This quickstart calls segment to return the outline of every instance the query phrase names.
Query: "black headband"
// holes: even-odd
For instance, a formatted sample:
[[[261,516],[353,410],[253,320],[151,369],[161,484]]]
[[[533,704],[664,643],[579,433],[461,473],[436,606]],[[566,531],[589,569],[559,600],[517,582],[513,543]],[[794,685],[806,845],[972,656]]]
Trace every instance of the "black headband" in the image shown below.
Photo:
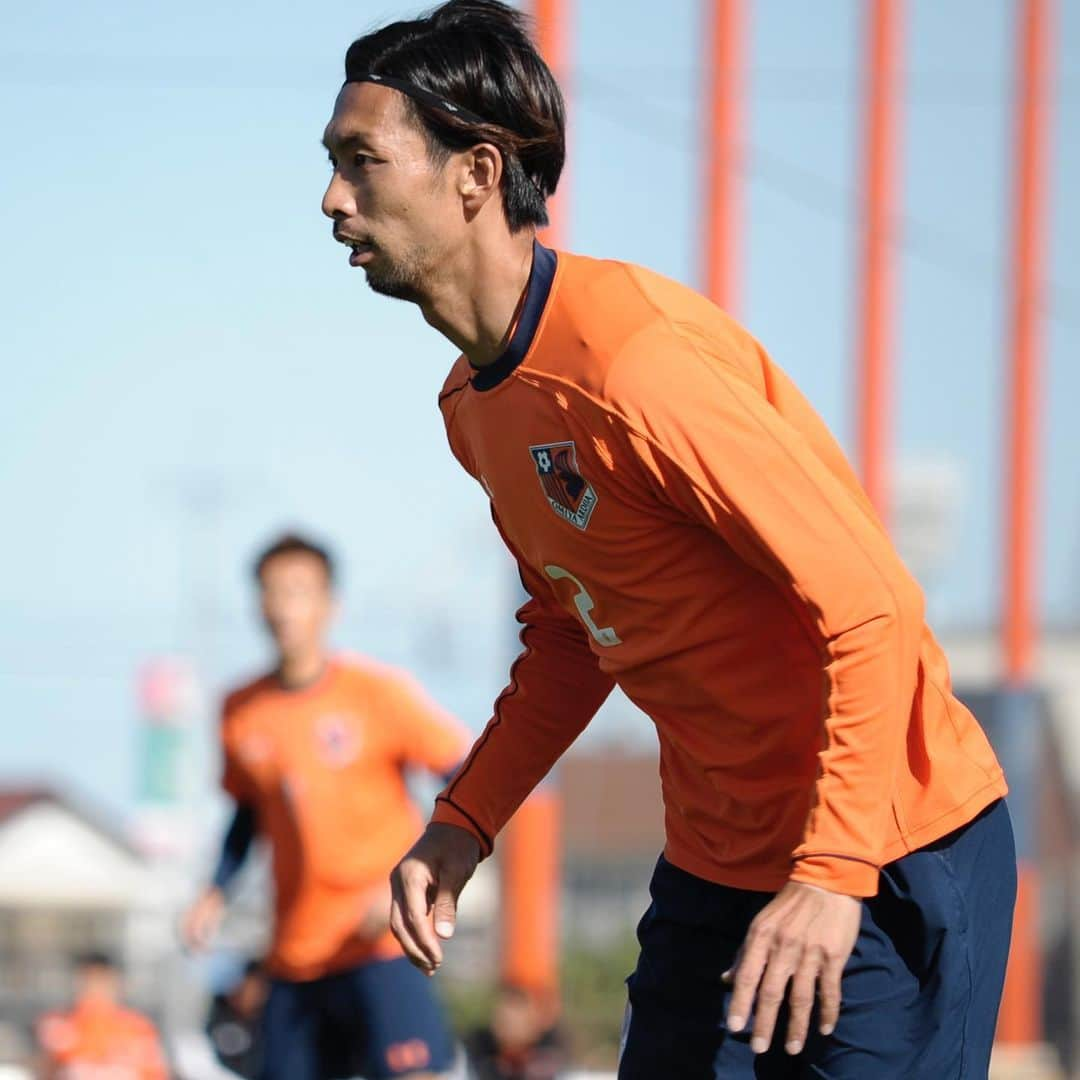
[[[345,80],[346,84],[367,82],[388,86],[418,101],[451,114],[473,124],[487,124],[481,117],[437,94],[409,82],[389,76],[370,72],[362,72]]]

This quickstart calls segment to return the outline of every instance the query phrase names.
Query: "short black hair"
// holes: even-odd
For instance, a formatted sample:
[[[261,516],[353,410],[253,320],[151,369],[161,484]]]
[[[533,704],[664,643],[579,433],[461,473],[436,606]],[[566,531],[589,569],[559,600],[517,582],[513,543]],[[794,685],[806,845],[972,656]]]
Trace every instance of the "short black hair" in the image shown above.
[[[306,554],[314,557],[322,563],[329,581],[332,585],[336,579],[336,568],[334,558],[326,547],[297,533],[285,533],[270,544],[256,558],[253,569],[256,582],[261,584],[264,569],[271,560],[279,556],[291,554]]]
[[[555,192],[565,161],[565,104],[556,81],[530,37],[528,18],[500,0],[451,0],[418,18],[391,23],[354,41],[346,53],[345,81],[370,73],[401,79],[470,111],[485,122],[477,123],[407,96],[405,104],[426,135],[432,161],[443,165],[451,153],[486,141],[498,147],[505,159],[501,187],[505,217],[512,232],[548,224],[546,199]]]

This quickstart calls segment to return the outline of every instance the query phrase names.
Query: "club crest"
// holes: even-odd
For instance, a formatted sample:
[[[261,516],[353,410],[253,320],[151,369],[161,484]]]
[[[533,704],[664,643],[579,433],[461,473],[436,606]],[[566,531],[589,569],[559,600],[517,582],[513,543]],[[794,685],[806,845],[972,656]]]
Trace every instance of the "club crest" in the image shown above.
[[[542,489],[552,509],[561,517],[581,530],[586,529],[599,498],[593,487],[578,471],[575,442],[571,441],[557,443],[530,447],[530,452],[536,467]]]
[[[357,757],[360,747],[360,738],[348,716],[330,713],[317,718],[315,730],[316,742],[320,755],[326,763],[333,767],[342,767],[349,764]]]

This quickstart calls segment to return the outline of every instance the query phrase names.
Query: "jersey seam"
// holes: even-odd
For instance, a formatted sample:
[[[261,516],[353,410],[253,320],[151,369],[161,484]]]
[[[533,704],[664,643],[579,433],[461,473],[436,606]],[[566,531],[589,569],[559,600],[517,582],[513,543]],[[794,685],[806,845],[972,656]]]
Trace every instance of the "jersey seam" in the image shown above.
[[[534,629],[533,624],[524,624],[518,638],[525,647],[510,667],[510,684],[500,693],[493,706],[493,718],[480,738],[475,745],[452,782],[446,790],[445,796],[448,800],[466,776],[495,729],[503,723],[501,709],[504,703],[518,693],[520,686],[517,677],[518,668],[525,659],[533,653],[533,648],[527,639],[528,632]]]
[[[929,820],[922,824],[909,827],[908,831],[899,838],[903,843],[908,837],[925,830],[934,828],[938,823],[947,819],[964,809],[967,804],[976,800],[984,795],[986,791],[996,787],[997,782],[1005,778],[1004,769],[999,766],[997,773],[988,775],[987,782],[976,789],[958,806]],[[921,850],[921,848],[907,849],[913,851]],[[926,841],[931,844],[934,841]]]
[[[959,744],[959,732],[948,697],[936,682],[929,683],[938,694],[943,704],[954,736]],[[981,762],[977,761],[964,750],[964,756],[985,774],[988,781],[993,782],[994,776]]]
[[[439,395],[437,401],[439,406],[452,397],[468,388],[470,380],[465,379],[461,384],[448,389],[444,389]]]
[[[825,851],[811,851],[792,856],[792,861],[797,862],[813,858],[829,858],[857,862],[880,870],[881,864],[872,860],[859,856],[841,853]]]
[[[451,406],[449,416],[444,416],[444,421],[451,447],[453,453],[453,442],[451,435],[456,419],[456,414],[461,404],[465,400],[464,396],[458,396]],[[464,384],[454,390],[442,393],[438,400],[438,406],[442,411],[443,403],[468,388],[471,383],[467,379]],[[473,470],[465,470],[471,473]]]

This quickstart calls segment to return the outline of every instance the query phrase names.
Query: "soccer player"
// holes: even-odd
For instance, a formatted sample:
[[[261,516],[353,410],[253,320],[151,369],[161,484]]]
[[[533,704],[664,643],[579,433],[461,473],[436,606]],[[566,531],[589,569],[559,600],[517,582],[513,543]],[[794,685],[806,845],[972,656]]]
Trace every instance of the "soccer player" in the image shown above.
[[[327,635],[335,609],[333,564],[327,550],[303,537],[287,535],[265,550],[255,564],[263,617],[278,656],[272,672],[227,696],[221,731],[224,761],[223,787],[237,805],[213,880],[186,915],[184,934],[191,947],[206,947],[223,918],[226,888],[242,864],[257,831],[270,842],[275,890],[273,939],[266,965],[272,980],[261,1023],[260,1080],[318,1080],[362,1074],[368,1080],[442,1074],[454,1064],[455,1048],[430,984],[408,962],[388,928],[390,871],[414,838],[421,822],[405,788],[404,768],[415,765],[448,776],[468,746],[464,730],[400,672],[367,660],[337,659],[328,652]]]
[[[40,1074],[46,1080],[65,1080],[85,1076],[107,1076],[122,1080],[166,1080],[169,1074],[157,1032],[151,1021],[139,1013],[124,1007],[121,1002],[121,974],[115,962],[104,953],[88,953],[76,961],[76,1000],[71,1011],[48,1013],[39,1020],[37,1027],[38,1041],[44,1058]]]
[[[492,514],[532,596],[519,613],[525,647],[486,730],[437,802],[432,823],[394,872],[392,926],[408,955],[428,973],[439,967],[460,890],[518,805],[580,732],[616,683],[652,718],[659,734],[667,839],[642,924],[620,1075],[624,1080],[807,1075],[864,1079],[985,1076],[1004,971],[1016,882],[1003,773],[977,721],[952,694],[946,660],[925,622],[923,600],[838,445],[802,395],[749,332],[692,290],[636,266],[549,250],[535,239],[564,162],[564,104],[517,11],[494,0],[452,0],[423,18],[388,25],[352,43],[325,139],[333,169],[322,207],[374,292],[411,301],[461,352],[439,397],[452,452],[490,497]],[[656,211],[643,208],[638,229],[657,228]]]
[[[498,989],[489,1024],[475,1029],[464,1040],[474,1080],[556,1080],[565,1074],[568,1056],[565,1036],[558,1022],[558,1004],[556,995],[547,988],[504,982]]]

